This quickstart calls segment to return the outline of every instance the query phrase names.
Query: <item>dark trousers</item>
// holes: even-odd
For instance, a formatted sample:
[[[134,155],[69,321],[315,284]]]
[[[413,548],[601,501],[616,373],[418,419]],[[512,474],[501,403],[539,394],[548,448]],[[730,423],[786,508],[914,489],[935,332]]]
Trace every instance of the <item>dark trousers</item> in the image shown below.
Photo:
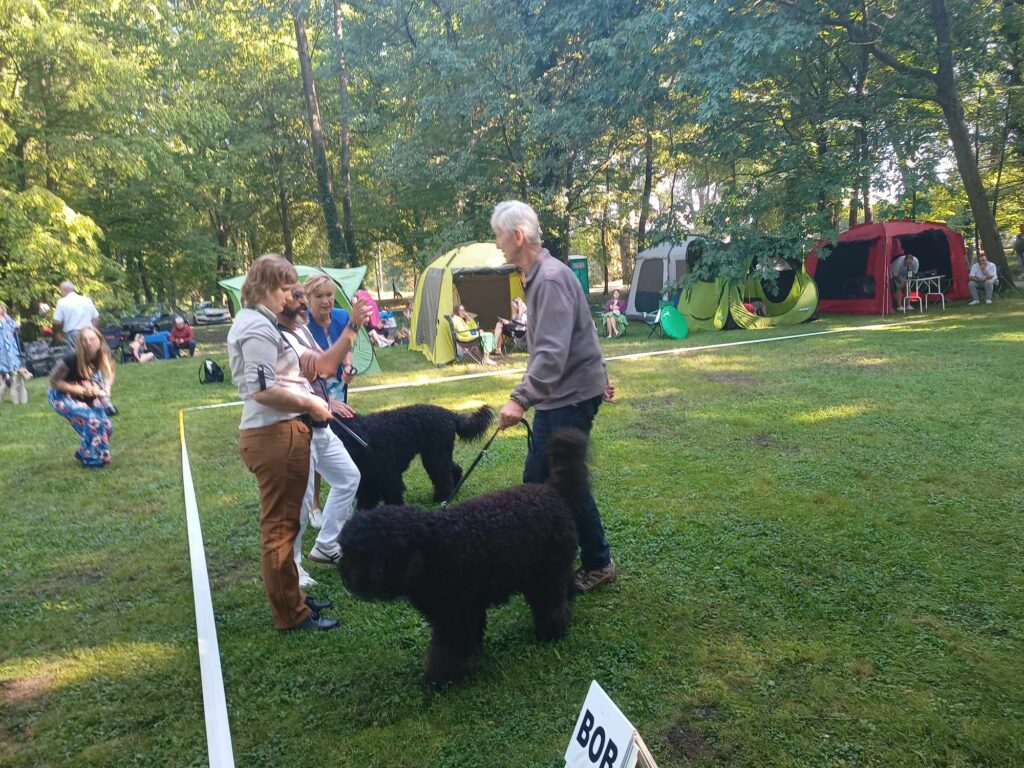
[[[187,349],[190,357],[194,355],[194,351],[197,343],[193,340],[187,342],[183,342],[179,344],[174,342],[169,342],[170,351],[172,357],[176,358],[180,356],[180,351]]]
[[[547,442],[556,429],[567,427],[574,427],[589,435],[597,412],[604,397],[600,395],[580,403],[551,410],[536,410],[533,422],[533,448],[527,455],[523,478],[523,483],[543,483],[548,479],[549,469],[546,453]],[[592,493],[588,492],[582,508],[574,513],[583,569],[590,570],[603,568],[610,563],[610,548],[605,536],[600,514]]]

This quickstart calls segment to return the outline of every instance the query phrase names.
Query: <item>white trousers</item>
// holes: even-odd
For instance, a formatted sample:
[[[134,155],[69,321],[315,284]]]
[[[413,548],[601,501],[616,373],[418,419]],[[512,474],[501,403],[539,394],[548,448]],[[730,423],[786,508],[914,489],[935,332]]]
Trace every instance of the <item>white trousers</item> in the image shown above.
[[[301,542],[307,526],[314,494],[314,473],[319,473],[331,487],[323,511],[323,522],[315,543],[326,553],[338,552],[338,540],[341,530],[351,513],[360,478],[360,473],[341,441],[330,428],[313,428],[312,433],[309,479],[300,514],[300,532],[295,541],[295,559],[297,566],[301,561]]]

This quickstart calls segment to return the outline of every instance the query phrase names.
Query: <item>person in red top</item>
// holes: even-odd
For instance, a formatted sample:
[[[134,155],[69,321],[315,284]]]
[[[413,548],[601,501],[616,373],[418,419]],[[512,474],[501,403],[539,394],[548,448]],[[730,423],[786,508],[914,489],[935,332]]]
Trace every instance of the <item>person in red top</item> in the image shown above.
[[[183,349],[187,349],[191,358],[194,354],[196,344],[193,329],[185,321],[181,315],[175,317],[175,323],[169,334],[169,338],[171,355],[176,358],[180,356],[179,351]]]

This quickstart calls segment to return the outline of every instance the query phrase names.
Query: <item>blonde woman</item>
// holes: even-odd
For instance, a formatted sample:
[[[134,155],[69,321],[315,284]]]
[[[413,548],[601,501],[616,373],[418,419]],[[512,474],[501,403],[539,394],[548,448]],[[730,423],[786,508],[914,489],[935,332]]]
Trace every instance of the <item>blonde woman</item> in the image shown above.
[[[128,345],[133,359],[140,363],[152,361],[156,357],[154,353],[147,350],[147,345],[143,334],[137,333],[134,337],[132,342]]]
[[[76,337],[74,349],[59,360],[51,372],[49,380],[48,401],[55,411],[69,421],[73,429],[80,435],[82,442],[74,456],[86,467],[101,468],[111,463],[110,442],[112,426],[105,407],[114,382],[114,364],[105,340],[95,327],[88,326],[80,329]]]

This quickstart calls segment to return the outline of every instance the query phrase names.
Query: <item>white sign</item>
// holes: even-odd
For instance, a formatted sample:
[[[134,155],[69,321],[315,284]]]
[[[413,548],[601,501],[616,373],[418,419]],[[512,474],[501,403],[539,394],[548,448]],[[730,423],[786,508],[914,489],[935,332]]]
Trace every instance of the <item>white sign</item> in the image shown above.
[[[593,681],[589,690],[576,724],[565,755],[566,768],[633,768],[640,758],[643,765],[656,767],[635,729],[597,682]]]

